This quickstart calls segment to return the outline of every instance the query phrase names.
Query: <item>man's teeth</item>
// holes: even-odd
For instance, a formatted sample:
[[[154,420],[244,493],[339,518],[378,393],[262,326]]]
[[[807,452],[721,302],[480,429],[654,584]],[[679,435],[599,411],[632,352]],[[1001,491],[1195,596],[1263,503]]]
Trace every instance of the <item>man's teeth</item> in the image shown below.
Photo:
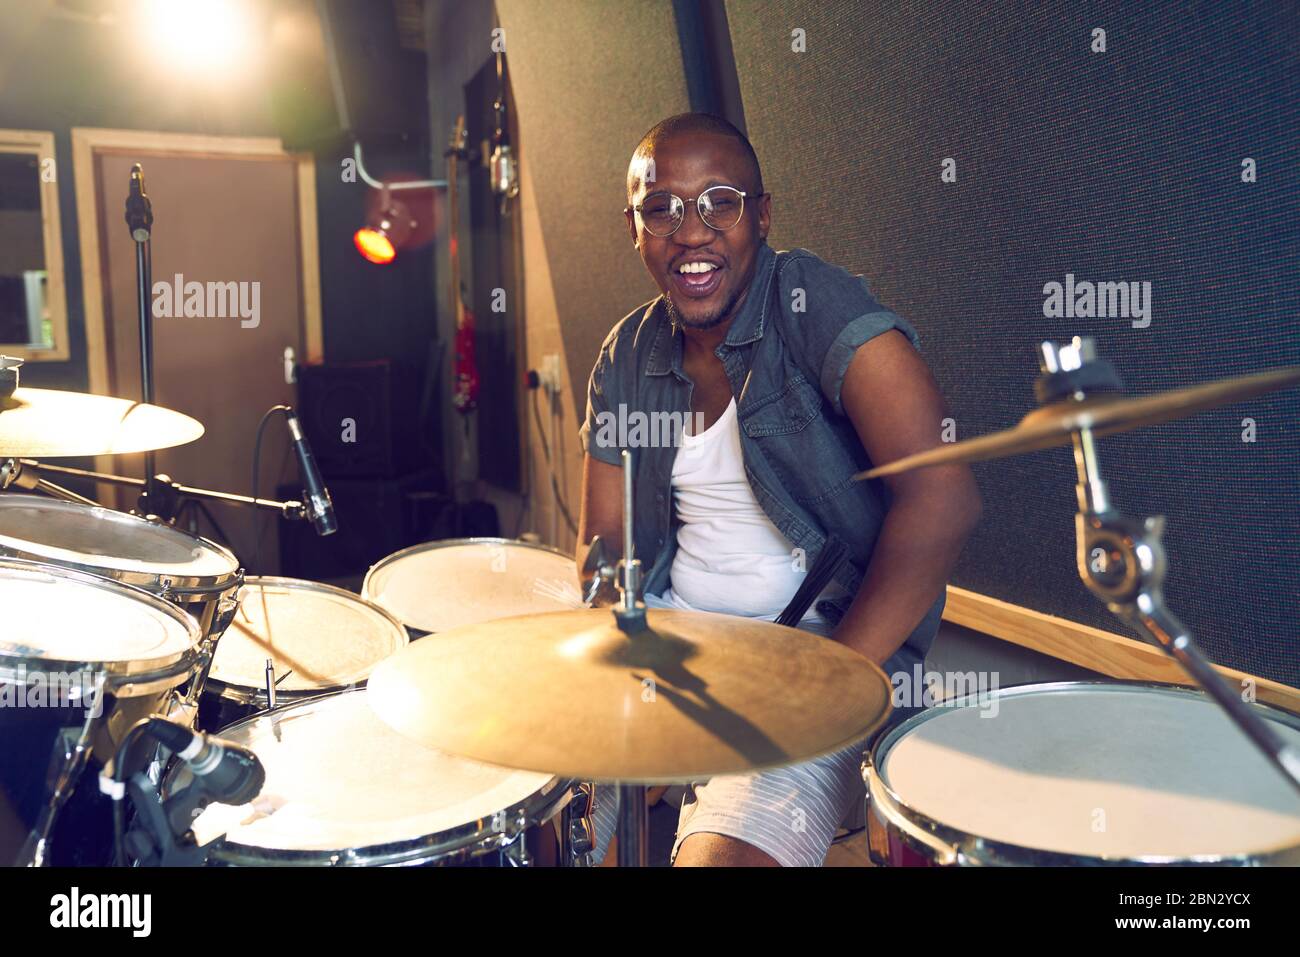
[[[682,264],[679,268],[679,273],[684,274],[693,274],[706,273],[714,270],[717,268],[714,264],[705,262],[690,262]]]

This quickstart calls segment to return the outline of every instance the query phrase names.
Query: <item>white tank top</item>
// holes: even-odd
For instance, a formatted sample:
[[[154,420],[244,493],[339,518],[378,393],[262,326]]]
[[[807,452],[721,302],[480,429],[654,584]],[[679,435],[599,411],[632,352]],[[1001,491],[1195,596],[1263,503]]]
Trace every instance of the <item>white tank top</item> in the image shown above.
[[[784,610],[804,579],[809,562],[769,519],[755,498],[745,473],[734,398],[717,421],[700,435],[684,435],[674,461],[671,482],[678,519],[677,550],[670,572],[671,586],[662,597],[683,609],[709,611],[772,620]],[[816,619],[815,603],[804,617]]]

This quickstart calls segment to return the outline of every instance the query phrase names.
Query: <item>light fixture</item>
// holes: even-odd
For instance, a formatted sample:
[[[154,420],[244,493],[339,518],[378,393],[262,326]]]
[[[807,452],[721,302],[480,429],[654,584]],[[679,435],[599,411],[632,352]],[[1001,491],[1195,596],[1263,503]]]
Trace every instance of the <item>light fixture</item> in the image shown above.
[[[355,168],[360,180],[374,189],[378,196],[377,204],[367,203],[370,208],[365,225],[354,233],[354,244],[362,256],[370,262],[382,265],[394,261],[397,251],[408,245],[418,248],[431,240],[435,217],[431,190],[447,187],[447,180],[421,179],[407,179],[401,174],[382,181],[373,177],[365,168],[361,145],[358,140],[354,145]],[[409,191],[410,203],[393,199],[392,191]]]
[[[363,257],[373,263],[384,265],[394,260],[398,249],[402,248],[411,236],[418,223],[405,203],[391,198],[386,188],[382,193],[377,211],[369,216],[367,224],[354,233],[354,244]]]
[[[247,59],[256,34],[245,0],[140,0],[140,10],[151,41],[150,50],[172,64],[190,71],[220,68],[226,70],[243,64]]]

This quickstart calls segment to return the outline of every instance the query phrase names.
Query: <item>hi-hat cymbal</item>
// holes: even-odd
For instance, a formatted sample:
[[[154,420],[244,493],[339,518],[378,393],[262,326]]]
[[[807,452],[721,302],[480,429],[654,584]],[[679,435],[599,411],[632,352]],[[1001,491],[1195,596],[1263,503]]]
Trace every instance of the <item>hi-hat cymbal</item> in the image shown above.
[[[192,417],[161,407],[117,398],[54,390],[19,388],[9,397],[0,399],[0,457],[20,457],[43,458],[133,453],[173,447],[194,441],[203,435],[204,427]]]
[[[1135,398],[1118,395],[1102,395],[1080,401],[1068,400],[1051,404],[1032,411],[1011,429],[915,454],[858,474],[855,479],[870,479],[935,465],[973,462],[1006,457],[1071,443],[1071,432],[1087,428],[1100,437],[1181,418],[1209,408],[1229,404],[1300,383],[1300,365]]]
[[[585,780],[651,784],[693,780],[803,761],[861,741],[884,720],[889,711],[890,685],[879,667],[835,641],[763,621],[700,612],[649,610],[647,630],[630,637],[619,630],[609,609],[580,609],[476,623],[424,638],[382,662],[369,679],[368,699],[379,717],[400,733],[437,749],[492,764]]]

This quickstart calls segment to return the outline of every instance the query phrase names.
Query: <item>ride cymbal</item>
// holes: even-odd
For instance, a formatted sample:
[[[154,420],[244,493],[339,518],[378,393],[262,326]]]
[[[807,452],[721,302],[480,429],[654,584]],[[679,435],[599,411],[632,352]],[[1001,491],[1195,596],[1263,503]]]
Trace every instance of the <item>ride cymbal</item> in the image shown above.
[[[487,763],[585,780],[651,784],[694,780],[803,761],[861,741],[885,719],[890,709],[890,686],[882,671],[862,656],[829,639],[766,622],[703,612],[649,609],[647,630],[630,636],[620,631],[609,609],[582,609],[488,621],[426,637],[381,663],[369,678],[369,702],[380,718],[402,734],[434,748]]]
[[[1183,418],[1206,409],[1229,404],[1300,383],[1300,366],[1291,366],[1136,398],[1105,394],[1079,401],[1069,400],[1053,403],[1030,412],[1014,428],[915,454],[855,475],[856,480],[870,479],[937,465],[975,462],[1012,456],[1071,443],[1071,433],[1088,427],[1098,437]]]

